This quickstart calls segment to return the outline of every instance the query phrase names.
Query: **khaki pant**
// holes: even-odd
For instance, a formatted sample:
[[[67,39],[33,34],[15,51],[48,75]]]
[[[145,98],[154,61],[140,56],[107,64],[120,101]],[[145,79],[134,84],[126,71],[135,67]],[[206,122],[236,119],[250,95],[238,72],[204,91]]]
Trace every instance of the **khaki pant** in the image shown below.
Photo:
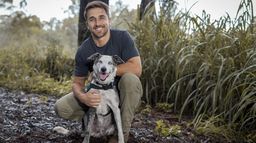
[[[125,140],[127,141],[131,125],[132,119],[133,121],[135,111],[136,109],[139,105],[142,95],[143,92],[141,83],[139,79],[136,75],[129,73],[125,73],[121,78],[118,84],[118,88],[120,92],[120,96],[121,114],[123,131],[125,136]],[[58,115],[63,118],[68,119],[81,121],[85,113],[83,109],[79,104],[73,94],[74,93],[70,93],[66,95],[57,100],[55,104],[55,110]]]

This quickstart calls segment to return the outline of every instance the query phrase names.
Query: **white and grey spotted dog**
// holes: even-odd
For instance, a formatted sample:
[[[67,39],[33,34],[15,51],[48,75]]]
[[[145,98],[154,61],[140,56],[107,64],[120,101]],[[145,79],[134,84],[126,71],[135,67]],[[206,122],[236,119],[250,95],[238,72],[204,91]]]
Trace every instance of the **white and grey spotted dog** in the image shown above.
[[[97,138],[102,137],[114,134],[117,130],[118,139],[118,143],[124,143],[124,139],[121,121],[121,116],[119,106],[119,96],[117,91],[114,85],[113,86],[114,80],[116,75],[117,65],[124,63],[122,59],[117,56],[113,56],[103,55],[96,53],[88,58],[89,61],[93,62],[93,71],[92,80],[89,86],[89,90],[94,89],[99,90],[101,96],[101,102],[97,108],[90,108],[83,118],[84,122],[85,131],[85,135],[83,143],[89,143],[90,136],[97,137]]]

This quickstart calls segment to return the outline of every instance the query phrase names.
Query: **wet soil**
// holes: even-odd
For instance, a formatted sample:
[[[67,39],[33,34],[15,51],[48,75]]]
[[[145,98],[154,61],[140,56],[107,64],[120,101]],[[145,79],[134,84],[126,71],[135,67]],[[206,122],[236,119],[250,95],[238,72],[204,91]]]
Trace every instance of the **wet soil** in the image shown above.
[[[81,126],[81,122],[72,121],[63,119],[57,116],[54,111],[54,103],[58,97],[47,95],[31,94],[27,94],[21,91],[10,91],[1,87],[0,90],[0,143],[81,143],[83,139],[82,134]],[[173,114],[154,111],[149,114],[137,113],[133,122],[132,127],[130,132],[129,143],[175,143],[208,142],[212,142],[207,138],[200,136],[196,136],[195,132],[189,127],[185,121],[179,121]],[[154,130],[156,126],[156,121],[161,119],[166,121],[172,125],[181,125],[181,132],[178,136],[172,135],[167,137],[163,137],[156,133]],[[53,131],[53,128],[57,126],[61,126],[71,131],[68,135],[63,135]],[[93,142],[99,143],[100,141],[94,138]]]

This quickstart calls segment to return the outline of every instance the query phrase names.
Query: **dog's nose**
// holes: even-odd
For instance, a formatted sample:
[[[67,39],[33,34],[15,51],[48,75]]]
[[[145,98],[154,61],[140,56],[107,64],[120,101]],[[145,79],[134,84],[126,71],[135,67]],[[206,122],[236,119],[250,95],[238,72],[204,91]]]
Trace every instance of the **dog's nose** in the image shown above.
[[[102,67],[101,70],[101,72],[106,72],[106,67]]]

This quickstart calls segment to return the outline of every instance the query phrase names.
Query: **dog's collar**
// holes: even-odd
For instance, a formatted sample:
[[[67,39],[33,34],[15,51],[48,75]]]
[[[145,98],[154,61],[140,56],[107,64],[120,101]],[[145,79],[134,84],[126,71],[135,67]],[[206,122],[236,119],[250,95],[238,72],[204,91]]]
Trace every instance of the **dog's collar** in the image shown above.
[[[100,89],[104,90],[113,89],[114,85],[113,86],[113,81],[112,83],[104,85],[100,84],[98,84],[90,83],[88,90],[92,88],[95,89]]]

